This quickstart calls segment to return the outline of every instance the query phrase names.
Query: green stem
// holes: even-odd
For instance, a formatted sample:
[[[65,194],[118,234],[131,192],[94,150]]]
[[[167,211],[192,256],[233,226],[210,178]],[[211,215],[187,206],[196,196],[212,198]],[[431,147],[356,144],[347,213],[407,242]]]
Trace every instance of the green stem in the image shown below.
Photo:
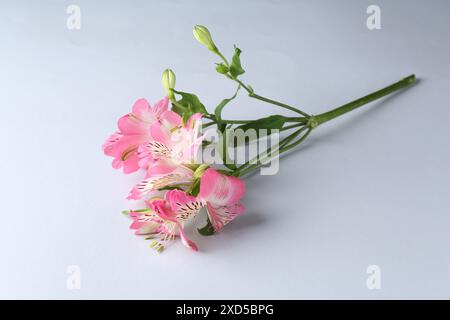
[[[263,165],[265,160],[269,160],[275,156],[278,156],[287,151],[293,148],[301,143],[305,140],[312,130],[312,128],[308,127],[304,127],[297,132],[296,132],[295,136],[287,140],[288,141],[281,142],[276,150],[272,151],[268,149],[266,154],[260,155],[260,158],[257,163],[251,165],[243,170],[241,170],[242,167],[238,168],[241,169],[235,175],[239,176],[243,176],[243,175],[252,171],[258,168]],[[288,145],[287,144],[301,133],[305,129],[307,129],[306,133],[302,135],[300,139]],[[274,152],[278,152],[275,155]]]
[[[261,101],[276,105],[295,112],[300,114],[306,117],[308,117],[310,116],[306,113],[294,107],[288,105],[284,103],[271,99],[258,95],[254,93],[249,93],[249,96],[253,98],[257,99]]]
[[[279,143],[272,147],[272,146],[263,152],[259,154],[255,157],[243,164],[236,170],[234,174],[237,176],[241,176],[243,173],[242,169],[246,172],[247,170],[252,169],[260,162],[263,157],[267,157],[267,156],[271,157],[272,153],[272,149],[276,149],[277,151],[285,145],[294,139],[303,131],[308,127],[304,126],[303,127],[298,130],[297,130],[281,140]],[[251,164],[253,164],[248,169],[244,169]]]
[[[298,140],[288,145],[284,145],[281,147],[279,152],[280,154],[289,150],[293,148],[303,142],[308,136],[312,130],[312,128],[308,128],[308,129],[304,135]]]
[[[276,105],[303,115],[305,117],[309,117],[310,115],[300,110],[299,109],[286,104],[275,100],[264,97],[254,93],[254,91],[246,85],[240,80],[234,77],[230,76],[228,76],[230,79],[235,81],[239,84],[248,92],[249,96],[258,100],[268,103]]]
[[[305,125],[302,123],[298,123],[296,124],[295,124],[287,126],[284,127],[279,130],[280,132],[285,131],[290,129],[299,127]]]
[[[202,126],[203,129],[216,124],[216,122],[214,121],[210,121],[212,122],[204,123]]]
[[[406,87],[416,82],[416,76],[413,74],[399,81],[380,90],[374,92],[370,94],[358,99],[344,105],[321,114],[311,117],[311,126],[314,127],[331,120],[355,109],[373,101],[383,97],[398,90]]]
[[[303,117],[286,117],[286,122],[296,123],[301,124],[305,124],[308,122],[309,118]],[[250,120],[234,120],[220,119],[221,124],[222,123],[229,124],[245,124],[250,123],[255,121],[254,119]],[[206,114],[203,116],[207,119],[212,120],[212,122],[207,123],[207,126],[211,125],[218,122],[215,115],[211,114]]]
[[[284,127],[280,130],[280,132],[295,128],[301,127],[303,127],[298,130],[284,138],[278,144],[274,146],[279,149],[288,143],[292,140],[305,129],[308,128],[301,123],[296,124]],[[272,147],[270,147],[262,153],[260,154],[256,157],[248,161],[243,164],[238,168],[234,170],[233,174],[235,175],[239,175],[239,172],[244,169],[248,166],[253,162],[271,152]]]
[[[220,122],[228,124],[244,124],[253,122],[256,120],[231,120],[221,119]],[[290,122],[299,123],[305,124],[307,121],[308,120],[302,117],[288,117],[287,119],[286,117],[286,122]]]
[[[229,63],[228,61],[219,50],[216,50],[215,52],[224,62],[227,67],[229,67]]]

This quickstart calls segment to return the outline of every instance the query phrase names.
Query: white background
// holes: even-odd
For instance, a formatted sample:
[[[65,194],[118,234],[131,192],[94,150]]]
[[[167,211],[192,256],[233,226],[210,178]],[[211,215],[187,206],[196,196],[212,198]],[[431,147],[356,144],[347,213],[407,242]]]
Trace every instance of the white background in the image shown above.
[[[0,298],[204,298],[450,298],[450,263],[449,244],[450,178],[450,126],[449,1],[376,1],[381,8],[382,30],[368,30],[366,9],[372,1],[78,1],[0,1],[0,57],[1,163]],[[213,71],[216,58],[192,38],[191,27],[196,24],[207,24],[222,51],[230,57],[233,43],[242,47],[242,63],[247,72],[243,77],[259,93],[300,106],[310,113],[319,113],[352,100],[416,72],[421,81],[415,86],[318,128],[298,151],[282,159],[279,174],[272,176],[255,175],[247,180],[246,212],[219,235],[207,238],[193,234],[201,252],[193,253],[177,242],[159,256],[148,248],[148,242],[128,231],[129,221],[120,214],[121,210],[136,206],[123,199],[140,175],[125,176],[111,168],[111,159],[102,155],[101,144],[114,131],[117,118],[129,111],[135,99],[144,97],[153,102],[165,95],[159,81],[162,70],[169,66],[177,72],[177,89],[197,93],[211,111],[222,98],[232,96],[234,85]],[[254,101],[242,95],[224,111],[227,118],[254,118],[276,113],[290,114],[271,106]],[[377,264],[382,270],[381,290],[366,289],[366,267]],[[72,3],[81,6],[81,30],[68,30],[66,8]],[[81,268],[81,290],[67,290],[66,267],[73,264]]]

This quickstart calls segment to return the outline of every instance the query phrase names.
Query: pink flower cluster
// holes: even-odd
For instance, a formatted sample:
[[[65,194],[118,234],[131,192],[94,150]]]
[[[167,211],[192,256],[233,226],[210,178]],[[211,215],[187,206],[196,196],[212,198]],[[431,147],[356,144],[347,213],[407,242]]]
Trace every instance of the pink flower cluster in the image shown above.
[[[144,179],[131,190],[128,200],[144,200],[146,205],[144,209],[128,211],[133,221],[130,228],[136,230],[136,234],[151,235],[159,239],[152,244],[156,249],[163,249],[163,242],[180,237],[183,244],[196,251],[197,247],[187,236],[184,229],[185,224],[198,214],[201,209],[205,208],[211,225],[215,232],[219,231],[229,222],[245,210],[240,201],[245,192],[244,182],[238,178],[224,174],[195,160],[204,140],[201,134],[202,114],[198,113],[191,115],[187,121],[183,121],[180,115],[168,109],[168,97],[156,102],[153,107],[144,99],[137,100],[129,113],[118,120],[118,130],[103,145],[104,154],[113,157],[112,167],[116,169],[122,169],[126,175],[142,169],[145,173]]]

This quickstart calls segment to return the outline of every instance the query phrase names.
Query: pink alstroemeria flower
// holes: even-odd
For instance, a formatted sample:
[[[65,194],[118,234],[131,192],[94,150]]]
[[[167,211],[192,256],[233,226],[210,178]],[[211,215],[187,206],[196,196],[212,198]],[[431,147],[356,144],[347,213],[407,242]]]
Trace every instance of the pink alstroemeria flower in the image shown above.
[[[153,163],[149,165],[145,179],[132,189],[127,199],[137,200],[154,191],[167,186],[181,185],[188,185],[192,183],[194,179],[193,175],[198,151],[202,143],[203,138],[200,134],[202,114],[194,114],[188,120],[186,125],[173,128],[170,128],[159,123],[154,123],[151,127],[151,134],[152,140],[148,143],[140,148],[140,156],[153,159]]]
[[[143,161],[139,155],[139,150],[141,146],[147,144],[151,139],[150,129],[152,125],[156,123],[175,126],[179,125],[180,121],[174,115],[179,116],[168,109],[168,98],[166,97],[156,103],[153,107],[144,99],[140,99],[136,101],[132,108],[132,112],[122,117],[118,120],[118,132],[114,133],[104,144],[102,147],[105,155],[114,157],[112,164],[113,168],[118,169],[123,168],[123,172],[127,174],[134,172],[141,168],[147,169],[148,161]]]
[[[153,199],[147,202],[148,211],[140,211],[130,212],[130,217],[134,220],[130,227],[136,230],[136,234],[155,234],[159,235],[160,241],[166,241],[173,240],[179,235],[183,244],[187,247],[195,251],[199,250],[193,241],[188,239],[183,228],[185,223],[197,213],[201,206],[201,204],[195,197],[191,196],[180,190],[171,190],[166,192],[164,199],[158,198]],[[160,242],[157,247],[163,247]]]
[[[211,224],[216,232],[220,231],[223,227],[237,216],[245,211],[244,205],[240,204],[240,200],[245,193],[245,183],[240,179],[236,177],[224,175],[209,167],[203,174],[200,180],[200,190],[198,198],[206,208]]]

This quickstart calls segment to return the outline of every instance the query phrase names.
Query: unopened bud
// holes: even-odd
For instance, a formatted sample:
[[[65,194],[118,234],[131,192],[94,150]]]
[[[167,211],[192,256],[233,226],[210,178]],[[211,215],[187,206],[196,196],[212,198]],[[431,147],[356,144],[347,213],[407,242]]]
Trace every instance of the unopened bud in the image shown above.
[[[221,63],[219,64],[217,64],[216,69],[217,72],[221,74],[225,74],[228,73],[229,69],[227,66]]]
[[[171,69],[165,69],[162,75],[162,83],[165,90],[170,100],[173,100],[175,97],[173,92],[172,89],[174,89],[176,81],[176,77],[174,73]]]
[[[204,45],[210,50],[214,52],[217,52],[217,48],[214,43],[212,39],[211,35],[208,29],[204,26],[200,25],[196,25],[193,29],[193,34],[197,41]]]
[[[205,170],[209,168],[209,165],[205,164],[200,165],[195,171],[194,174],[194,178],[198,179],[199,177],[200,179],[203,174]]]

